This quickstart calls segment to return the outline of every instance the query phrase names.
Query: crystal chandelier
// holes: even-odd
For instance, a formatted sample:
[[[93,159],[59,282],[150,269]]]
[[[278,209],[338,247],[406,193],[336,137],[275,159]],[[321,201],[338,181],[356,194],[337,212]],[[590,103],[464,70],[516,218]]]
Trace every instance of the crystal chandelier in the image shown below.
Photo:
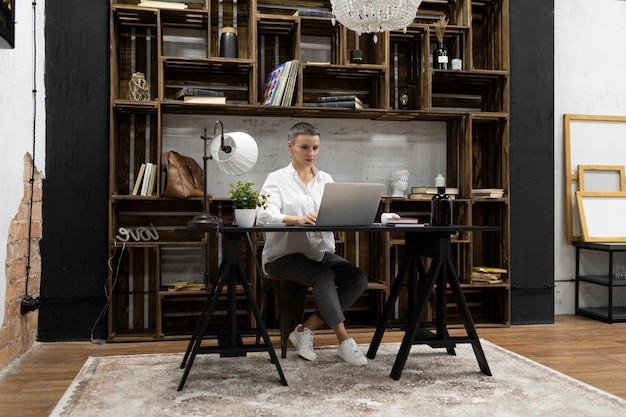
[[[363,33],[374,33],[374,42],[378,41],[375,33],[403,29],[406,34],[406,27],[414,20],[418,8],[422,0],[330,0],[332,6],[333,20],[333,25],[335,19],[348,28],[354,31],[359,35]]]

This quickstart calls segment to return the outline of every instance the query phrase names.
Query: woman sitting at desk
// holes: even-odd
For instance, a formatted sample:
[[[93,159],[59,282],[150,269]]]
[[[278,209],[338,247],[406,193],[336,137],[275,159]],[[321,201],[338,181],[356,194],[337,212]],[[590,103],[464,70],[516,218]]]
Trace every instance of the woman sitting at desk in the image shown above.
[[[367,287],[367,278],[361,270],[335,253],[335,244],[333,232],[266,233],[262,259],[265,271],[271,275],[312,287],[316,309],[303,324],[299,324],[289,336],[299,355],[310,361],[316,360],[313,344],[314,331],[325,323],[332,328],[338,339],[338,356],[350,365],[365,365],[367,361],[354,340],[348,333],[344,324],[345,318],[343,310],[355,302]],[[288,133],[288,148],[293,158],[289,165],[269,174],[260,192],[269,195],[266,208],[258,208],[257,224],[284,223],[288,225],[312,224],[316,222],[317,214],[325,184],[334,181],[330,175],[313,166],[320,148],[320,135],[318,130],[309,123],[301,122],[293,126]]]

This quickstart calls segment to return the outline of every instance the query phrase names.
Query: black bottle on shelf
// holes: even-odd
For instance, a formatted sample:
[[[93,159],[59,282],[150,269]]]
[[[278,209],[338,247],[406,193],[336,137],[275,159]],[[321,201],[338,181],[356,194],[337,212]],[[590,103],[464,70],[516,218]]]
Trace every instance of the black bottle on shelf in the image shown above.
[[[433,69],[441,69],[445,70],[449,69],[449,61],[448,52],[445,48],[445,44],[441,41],[437,46],[437,47],[433,52]]]
[[[430,224],[434,226],[439,226],[452,225],[453,221],[452,200],[449,195],[446,194],[446,190],[445,177],[440,173],[435,180],[435,184],[437,188],[437,194],[431,199],[431,213]]]

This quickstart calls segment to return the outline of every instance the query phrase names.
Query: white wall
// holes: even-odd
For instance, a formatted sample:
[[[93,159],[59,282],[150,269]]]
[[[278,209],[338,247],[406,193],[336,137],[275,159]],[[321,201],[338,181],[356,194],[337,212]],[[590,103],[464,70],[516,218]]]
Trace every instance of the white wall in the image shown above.
[[[556,282],[555,301],[555,314],[572,314],[574,310],[574,284],[570,282],[559,282],[573,279],[575,275],[575,249],[568,240],[565,219],[564,155],[563,138],[563,114],[626,115],[626,0],[555,0],[555,101],[554,106],[555,130],[555,172],[555,278]],[[590,289],[589,294],[585,289],[585,301],[589,303],[606,303],[606,290]],[[590,257],[601,263],[604,258]],[[625,294],[615,294],[623,300]]]
[[[389,180],[390,174],[400,169],[410,171],[409,185],[434,185],[435,176],[440,172],[445,174],[446,152],[446,122],[403,122],[337,119],[244,118],[233,116],[223,116],[218,118],[224,124],[224,132],[241,131],[247,132],[256,139],[259,149],[259,158],[254,168],[239,179],[255,181],[260,188],[269,172],[287,165],[291,160],[287,148],[287,132],[292,125],[299,121],[308,121],[320,130],[322,141],[316,166],[332,175],[336,182],[381,182],[387,184],[387,193],[392,194],[392,189]],[[217,116],[199,116],[163,115],[163,151],[174,149],[181,153],[193,157],[202,165],[203,143],[201,139],[204,125],[208,126],[208,135],[212,134]],[[207,170],[209,181],[209,192],[215,197],[226,197],[229,183],[238,179],[220,172],[215,163],[209,160]]]
[[[11,221],[15,216],[24,193],[23,174],[24,155],[33,153],[33,43],[33,8],[30,2],[13,2],[16,9],[15,49],[0,49],[0,145],[2,150],[0,154],[0,162],[2,182],[2,202],[0,206],[0,257],[3,266],[6,262],[8,234]],[[37,97],[37,110],[35,162],[38,169],[43,171],[45,156],[45,90],[43,80],[44,56],[44,2],[39,2],[36,7],[37,67],[36,81]],[[7,280],[6,269],[0,270],[0,325],[4,322]]]

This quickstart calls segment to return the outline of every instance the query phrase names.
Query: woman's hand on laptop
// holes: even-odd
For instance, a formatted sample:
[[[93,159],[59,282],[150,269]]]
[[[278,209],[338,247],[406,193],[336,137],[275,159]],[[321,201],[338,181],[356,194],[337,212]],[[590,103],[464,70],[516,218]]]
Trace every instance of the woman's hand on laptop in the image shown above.
[[[284,216],[283,222],[288,225],[297,225],[314,224],[317,220],[317,213],[309,213],[303,216]]]

